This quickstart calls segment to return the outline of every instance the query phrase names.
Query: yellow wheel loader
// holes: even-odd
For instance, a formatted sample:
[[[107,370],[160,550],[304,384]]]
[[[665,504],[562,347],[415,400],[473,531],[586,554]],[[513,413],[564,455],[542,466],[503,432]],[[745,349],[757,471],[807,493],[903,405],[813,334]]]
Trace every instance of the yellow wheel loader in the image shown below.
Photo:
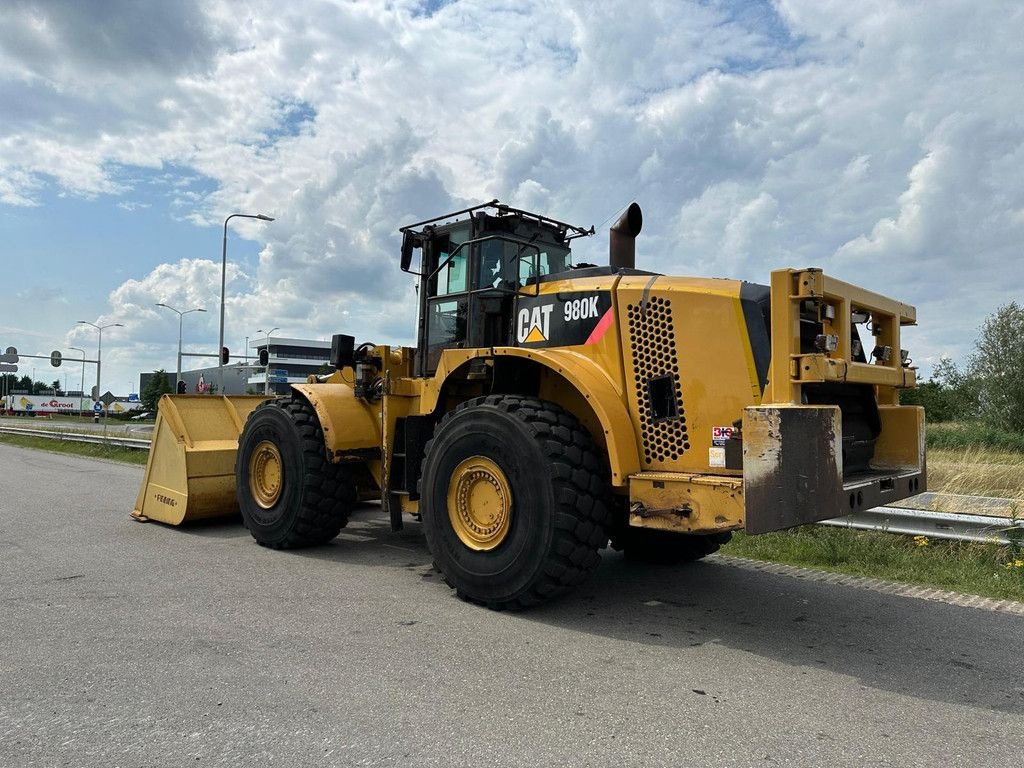
[[[287,397],[165,396],[161,401],[154,442],[133,516],[172,524],[239,511],[256,542],[274,548],[313,546],[335,538],[358,498],[376,497],[395,530],[407,515],[420,520],[436,566],[461,597],[495,608],[528,607],[578,584],[595,567],[608,540],[628,557],[670,563],[712,554],[735,530],[762,533],[827,519],[911,496],[926,489],[923,410],[899,405],[898,390],[915,386],[915,372],[900,341],[901,327],[915,323],[915,308],[827,276],[819,268],[777,270],[767,286],[733,280],[667,276],[635,268],[635,239],[642,227],[642,211],[633,203],[611,229],[608,265],[573,263],[572,243],[594,231],[493,202],[402,227],[401,268],[418,278],[418,340],[415,348],[356,343],[350,335],[333,336],[330,374],[293,387]]]

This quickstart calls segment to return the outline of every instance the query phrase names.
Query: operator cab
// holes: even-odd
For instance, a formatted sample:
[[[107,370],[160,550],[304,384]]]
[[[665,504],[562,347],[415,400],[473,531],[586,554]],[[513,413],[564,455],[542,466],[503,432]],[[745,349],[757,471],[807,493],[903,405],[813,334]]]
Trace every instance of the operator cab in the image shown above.
[[[570,244],[574,238],[593,234],[593,227],[588,230],[493,202],[403,227],[402,270],[419,276],[419,312],[416,366],[418,375],[425,376],[434,373],[444,349],[507,346],[513,343],[512,314],[515,295],[536,295],[541,281],[547,276],[568,272],[573,268]],[[411,269],[412,254],[417,247],[421,250],[419,271]]]

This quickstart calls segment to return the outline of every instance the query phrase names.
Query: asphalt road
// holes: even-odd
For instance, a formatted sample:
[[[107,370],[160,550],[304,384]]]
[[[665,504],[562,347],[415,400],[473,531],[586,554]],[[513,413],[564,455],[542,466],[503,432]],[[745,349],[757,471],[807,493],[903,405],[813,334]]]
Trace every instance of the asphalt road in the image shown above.
[[[0,766],[368,765],[429,766],[1021,766],[1024,762],[1024,672],[1021,661],[1024,618],[736,568],[715,560],[678,568],[640,568],[610,553],[590,581],[573,595],[525,614],[498,614],[458,601],[429,568],[429,555],[415,523],[393,535],[369,507],[329,546],[296,554],[262,550],[238,524],[204,525],[178,530],[127,518],[143,472],[139,468],[0,446]]]

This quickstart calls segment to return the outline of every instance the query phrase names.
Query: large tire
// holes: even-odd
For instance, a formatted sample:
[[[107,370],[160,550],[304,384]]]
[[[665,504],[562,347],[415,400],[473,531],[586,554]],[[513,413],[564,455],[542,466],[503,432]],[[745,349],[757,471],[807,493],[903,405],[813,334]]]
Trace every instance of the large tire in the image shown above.
[[[645,528],[625,527],[612,542],[614,548],[623,550],[626,559],[638,562],[666,565],[676,564],[695,561],[714,553],[732,538],[731,532],[726,532],[702,535],[677,533]]]
[[[252,411],[240,436],[235,468],[236,492],[245,525],[259,545],[280,549],[300,548],[322,544],[333,539],[346,524],[356,496],[355,487],[344,469],[326,460],[324,438],[317,414],[306,401],[295,395],[265,402]]]
[[[609,483],[605,464],[589,433],[575,417],[556,405],[527,396],[495,395],[465,402],[444,417],[426,447],[420,486],[420,509],[427,543],[436,567],[461,598],[497,609],[520,609],[533,606],[580,583],[600,562],[598,551],[607,541]],[[479,518],[481,508],[497,510],[493,524]],[[472,499],[485,499],[475,507]]]

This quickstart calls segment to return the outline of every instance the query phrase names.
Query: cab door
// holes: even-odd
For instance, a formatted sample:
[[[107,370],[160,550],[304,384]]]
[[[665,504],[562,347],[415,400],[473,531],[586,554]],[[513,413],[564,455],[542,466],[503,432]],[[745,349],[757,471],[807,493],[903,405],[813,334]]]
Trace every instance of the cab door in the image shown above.
[[[419,346],[422,363],[421,375],[429,375],[435,372],[442,352],[446,349],[462,348],[466,347],[469,319],[470,273],[472,261],[473,247],[469,242],[471,233],[470,221],[466,225],[435,236],[429,244],[430,252],[429,262],[435,265],[436,275],[426,281],[427,296]]]

